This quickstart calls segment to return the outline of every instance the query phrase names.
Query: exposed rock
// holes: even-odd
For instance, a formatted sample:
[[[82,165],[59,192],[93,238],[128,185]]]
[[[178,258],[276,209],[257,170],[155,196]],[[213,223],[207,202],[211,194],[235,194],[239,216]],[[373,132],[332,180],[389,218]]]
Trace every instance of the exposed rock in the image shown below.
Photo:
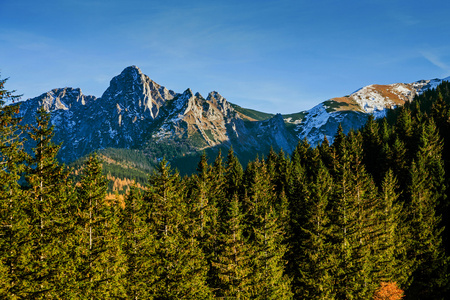
[[[111,147],[143,149],[152,143],[175,143],[189,145],[190,149],[200,150],[208,148],[233,145],[236,153],[249,153],[253,155],[267,152],[270,147],[291,152],[295,147],[299,139],[307,138],[312,145],[317,145],[326,137],[332,141],[340,123],[346,133],[352,128],[356,129],[363,125],[370,113],[383,117],[386,110],[411,100],[415,95],[435,86],[442,81],[436,80],[424,80],[409,84],[375,85],[365,87],[346,97],[334,98],[320,104],[305,112],[290,115],[284,118],[279,114],[269,116],[260,122],[245,114],[246,110],[241,108],[239,114],[225,98],[215,91],[209,93],[206,99],[199,93],[194,93],[189,88],[180,95],[156,83],[134,66],[126,68],[117,76],[112,79],[108,88],[100,98],[83,95],[80,89],[66,88],[53,90],[40,96],[21,103],[22,122],[28,124],[34,123],[36,110],[42,105],[51,113],[51,121],[55,128],[55,143],[63,142],[60,157],[63,162],[71,162],[95,150]],[[286,124],[293,128],[288,131]]]

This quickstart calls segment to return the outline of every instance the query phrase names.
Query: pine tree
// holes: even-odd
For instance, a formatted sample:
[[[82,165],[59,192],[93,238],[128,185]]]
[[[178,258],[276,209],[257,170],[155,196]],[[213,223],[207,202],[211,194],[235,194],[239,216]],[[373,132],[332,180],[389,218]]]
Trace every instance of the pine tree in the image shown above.
[[[448,267],[448,259],[445,255],[442,243],[442,233],[443,229],[440,225],[441,217],[437,214],[436,209],[439,202],[443,200],[445,196],[443,192],[445,190],[444,177],[444,169],[441,157],[441,144],[433,121],[421,126],[422,130],[418,153],[411,166],[411,182],[409,186],[409,203],[408,207],[411,233],[412,233],[411,246],[412,255],[417,261],[417,269],[413,272],[414,280],[406,294],[408,298],[415,299],[439,299],[443,297],[442,294],[447,288],[448,282],[445,274]]]
[[[287,234],[283,225],[280,221],[276,206],[277,202],[277,196],[268,174],[267,167],[264,162],[256,161],[256,171],[249,190],[249,204],[250,211],[246,213],[249,224],[251,243],[254,254],[252,258],[253,262],[253,270],[251,278],[252,282],[252,298],[257,299],[268,299],[274,297],[280,299],[291,299],[292,295],[289,277],[284,275],[286,246],[285,242]]]
[[[363,162],[367,170],[373,177],[377,185],[381,185],[382,177],[384,172],[383,167],[382,153],[380,150],[382,147],[382,141],[379,135],[379,131],[378,124],[375,120],[373,115],[370,115],[365,125],[361,130],[363,138],[363,146],[364,150],[363,157]]]
[[[15,91],[9,91],[5,89],[5,84],[8,79],[0,79],[0,183],[0,272],[0,298],[6,299],[25,298],[26,287],[23,284],[25,281],[27,266],[22,263],[29,254],[30,248],[26,246],[28,228],[26,222],[26,213],[24,209],[23,203],[26,197],[19,185],[19,181],[25,167],[24,162],[26,155],[23,150],[24,139],[21,135],[23,130],[18,126],[19,120],[15,115],[19,110],[19,105],[7,106],[5,101],[15,101],[20,97],[13,95]]]
[[[219,189],[217,185],[221,186],[220,179],[221,178],[220,171],[214,174],[211,168],[208,164],[206,155],[204,152],[197,168],[198,174],[192,176],[193,180],[193,188],[190,197],[192,216],[194,223],[193,233],[194,231],[198,240],[208,262],[208,283],[211,288],[217,288],[218,282],[217,271],[211,262],[215,260],[218,254],[219,241],[218,237],[219,231],[219,210],[216,203],[220,194]],[[213,178],[219,179],[215,182]]]
[[[222,224],[221,231],[219,237],[221,246],[216,261],[213,262],[213,266],[218,269],[219,287],[215,292],[216,298],[245,299],[251,298],[251,283],[250,276],[252,272],[252,267],[250,258],[251,254],[251,249],[244,235],[243,214],[240,208],[238,196],[234,195],[229,207],[227,216]]]
[[[226,184],[225,171],[226,173],[225,167],[223,164],[223,160],[220,150],[211,168],[210,173],[210,185],[211,183],[210,192],[211,192],[210,197],[210,201],[215,204],[217,208],[219,216],[219,223],[220,221],[220,217],[226,215],[228,210],[228,206],[226,202]]]
[[[411,115],[411,111],[406,107],[402,107],[400,110],[399,115],[396,121],[395,130],[397,137],[401,139],[404,144],[407,151],[405,153],[407,161],[412,161],[416,149],[415,144],[416,146],[415,130],[414,121]]]
[[[299,281],[301,276],[300,271],[298,266],[301,264],[300,258],[298,254],[301,250],[301,242],[303,238],[303,232],[301,228],[306,221],[305,214],[305,202],[309,195],[308,179],[305,166],[306,160],[306,155],[309,151],[309,145],[305,142],[298,145],[292,155],[290,168],[291,172],[287,192],[287,199],[288,197],[290,216],[289,221],[288,246],[286,257],[287,261],[286,272],[292,279],[292,290],[296,298],[301,297],[302,293],[299,289],[300,283]]]
[[[289,168],[290,164],[288,159],[282,149],[278,154],[273,153],[269,153],[268,158],[266,162],[268,174],[273,185],[275,191],[278,197],[283,191],[284,193],[287,189],[289,180],[290,172]]]
[[[153,299],[152,287],[156,281],[155,271],[151,254],[155,252],[155,238],[154,233],[146,221],[148,213],[147,203],[143,202],[143,196],[140,190],[133,186],[125,198],[125,207],[122,211],[120,225],[121,233],[120,235],[122,243],[123,252],[126,258],[125,286],[127,299]]]
[[[164,159],[149,180],[149,186],[144,196],[144,200],[148,203],[149,207],[147,221],[155,236],[155,251],[151,255],[156,283],[151,287],[155,299],[206,299],[210,297],[211,293],[206,283],[207,267],[204,255],[201,250],[193,232],[193,228],[184,194],[184,190],[178,174],[173,172]]]
[[[337,154],[335,163],[335,194],[331,202],[332,214],[331,219],[334,228],[332,237],[335,249],[336,271],[334,275],[336,279],[336,295],[338,299],[365,298],[372,294],[379,282],[374,282],[371,276],[374,268],[375,258],[370,255],[373,250],[374,240],[377,231],[375,215],[376,199],[376,188],[372,180],[365,170],[362,161],[361,135],[350,132],[347,137],[341,136],[338,145],[334,145]]]
[[[385,151],[388,163],[388,164],[392,169],[394,171],[394,175],[397,177],[399,185],[399,189],[406,192],[409,181],[409,173],[408,169],[410,162],[406,155],[407,150],[404,142],[400,138],[396,137],[391,147],[386,147]],[[400,196],[403,197],[403,195]]]
[[[235,155],[232,147],[230,147],[227,156],[225,163],[225,177],[226,183],[225,187],[226,191],[226,198],[230,201],[234,196],[235,194],[239,196],[242,194],[241,188],[243,173],[243,169],[238,159]]]
[[[71,218],[69,209],[73,193],[69,179],[69,170],[58,163],[56,156],[61,146],[52,143],[53,129],[50,125],[50,114],[41,107],[38,111],[36,118],[36,125],[31,126],[29,136],[34,143],[33,154],[29,159],[25,177],[29,196],[26,204],[28,227],[28,236],[32,250],[26,262],[29,268],[29,277],[25,279],[30,297],[49,299],[53,297],[65,297],[66,287],[73,278],[65,275],[65,269],[71,261],[67,247],[70,244],[68,240],[72,233]]]
[[[306,201],[304,209],[305,221],[301,226],[302,232],[302,239],[300,242],[300,247],[297,251],[299,258],[299,262],[298,266],[300,275],[299,282],[299,297],[306,299],[334,299],[333,285],[335,280],[331,271],[335,262],[333,255],[331,240],[332,229],[328,211],[333,189],[333,181],[324,165],[321,163],[309,185],[310,193]]]
[[[409,228],[406,223],[406,213],[403,207],[403,203],[398,200],[397,185],[397,181],[392,170],[388,170],[382,183],[382,188],[380,194],[380,200],[378,210],[376,213],[381,226],[378,237],[376,241],[376,251],[374,254],[378,259],[374,276],[381,282],[395,282],[403,286],[408,285],[408,280],[411,275],[411,271],[415,260],[407,256],[408,242],[411,238]]]
[[[106,203],[107,184],[108,184],[106,177],[102,173],[102,166],[97,154],[89,156],[85,164],[77,192],[77,221],[76,223],[77,229],[74,242],[76,250],[77,263],[76,267],[77,271],[76,288],[79,297],[85,299],[96,299],[101,298],[116,297],[124,294],[123,287],[120,279],[124,272],[121,265],[124,259],[120,249],[120,244],[118,238],[118,228],[117,203]]]
[[[211,186],[210,181],[210,175],[209,166],[207,162],[207,158],[205,153],[203,153],[197,169],[198,173],[194,178],[194,186],[193,191],[191,196],[192,208],[194,214],[193,218],[194,218],[197,225],[196,229],[198,232],[198,236],[201,241],[208,233],[208,229],[207,226],[210,220],[210,209],[214,209],[209,201],[210,201],[210,194],[209,190]]]

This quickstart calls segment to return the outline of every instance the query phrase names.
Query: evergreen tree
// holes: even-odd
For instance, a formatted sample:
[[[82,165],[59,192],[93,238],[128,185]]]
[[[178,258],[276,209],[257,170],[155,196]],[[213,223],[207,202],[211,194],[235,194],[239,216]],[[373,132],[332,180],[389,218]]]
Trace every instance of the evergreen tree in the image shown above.
[[[211,288],[217,288],[218,284],[217,269],[210,263],[217,259],[219,243],[219,210],[216,203],[218,194],[216,183],[220,185],[220,180],[213,182],[213,178],[221,178],[220,174],[214,174],[207,162],[207,158],[204,152],[197,168],[198,174],[193,175],[193,190],[190,197],[191,205],[192,217],[194,221],[193,233],[194,231],[198,240],[208,262],[208,283]]]
[[[405,216],[407,215],[403,209],[403,203],[398,201],[397,186],[397,181],[392,170],[388,170],[382,183],[379,207],[376,213],[381,226],[380,232],[376,242],[376,252],[374,253],[378,259],[376,266],[374,277],[378,278],[378,282],[396,282],[402,286],[406,286],[411,275],[411,271],[415,260],[407,256],[408,243],[411,238],[408,225],[407,227]]]
[[[445,187],[444,182],[444,168],[441,156],[441,144],[433,121],[422,126],[422,132],[419,146],[419,150],[416,157],[411,166],[411,182],[409,186],[409,204],[407,208],[410,213],[409,219],[410,223],[410,229],[412,233],[411,246],[412,255],[417,261],[417,269],[413,272],[414,280],[411,285],[406,294],[409,299],[440,299],[444,296],[442,294],[448,287],[448,282],[446,274],[448,266],[448,259],[445,254],[442,243],[442,233],[443,229],[440,225],[441,218],[436,212],[436,208],[439,202],[443,200]]]
[[[298,145],[296,149],[292,154],[290,170],[291,170],[287,192],[287,196],[289,204],[289,208],[290,214],[288,230],[290,231],[288,234],[288,248],[285,256],[287,261],[286,272],[292,279],[292,290],[296,298],[301,297],[302,293],[299,289],[300,283],[299,281],[301,276],[299,266],[301,264],[301,260],[298,254],[301,252],[301,242],[303,238],[303,234],[302,227],[306,221],[305,214],[305,202],[309,195],[308,179],[305,167],[306,157],[305,159],[306,154],[310,151],[307,143],[303,142]]]
[[[299,257],[299,261],[298,265],[300,277],[298,281],[299,289],[298,296],[305,299],[334,299],[335,297],[333,286],[335,279],[332,270],[335,262],[331,240],[332,229],[328,211],[333,189],[333,181],[324,165],[321,163],[309,185],[310,193],[307,199],[304,207],[305,221],[301,226],[302,232],[302,239],[300,242],[300,247],[297,251]]]
[[[326,136],[324,137],[324,141],[317,146],[317,148],[319,151],[321,159],[323,163],[328,169],[332,169],[332,163],[333,159],[332,154],[332,150],[328,140]]]
[[[225,163],[225,176],[226,184],[225,182],[226,197],[229,201],[233,198],[235,194],[239,196],[242,192],[241,189],[242,185],[243,169],[238,159],[235,155],[232,147],[230,147],[227,156]]]
[[[89,156],[85,164],[77,192],[77,231],[75,237],[75,243],[77,262],[77,270],[76,289],[80,298],[85,299],[92,299],[116,297],[124,294],[121,278],[125,271],[123,267],[123,257],[120,247],[117,210],[117,203],[106,203],[107,183],[106,177],[102,173],[102,166],[97,154]]]
[[[395,131],[398,138],[400,138],[405,145],[406,152],[405,153],[407,161],[412,161],[412,160],[416,151],[415,143],[416,145],[415,131],[413,119],[411,115],[411,111],[406,107],[402,107],[400,110],[399,115],[396,121],[395,127]]]
[[[282,150],[277,154],[273,153],[269,153],[268,159],[266,161],[267,171],[275,191],[278,197],[282,192],[287,190],[289,180],[290,172],[289,165],[290,167],[289,161],[284,152]]]
[[[29,256],[30,248],[26,246],[28,228],[26,222],[26,211],[24,211],[23,202],[27,199],[19,185],[19,181],[25,167],[24,161],[26,156],[23,150],[24,138],[21,136],[22,132],[18,125],[19,121],[15,114],[19,111],[19,105],[7,106],[5,101],[13,101],[17,100],[19,96],[14,96],[14,91],[9,91],[5,89],[5,84],[8,79],[0,79],[0,183],[0,283],[0,298],[7,299],[25,298],[27,290],[23,283],[25,282],[27,265],[22,262]]]
[[[146,222],[146,218],[149,212],[140,190],[133,186],[125,198],[125,207],[122,212],[120,224],[121,233],[121,237],[123,252],[126,258],[126,264],[125,283],[127,299],[153,299],[152,287],[156,282],[155,271],[151,254],[155,252],[155,240],[154,233]]]
[[[144,196],[144,200],[148,203],[149,207],[147,221],[151,229],[155,233],[154,251],[151,255],[156,282],[152,287],[153,298],[162,299],[206,299],[210,297],[211,293],[206,283],[206,276],[208,270],[204,256],[192,230],[193,228],[184,194],[184,190],[178,174],[173,172],[164,159],[159,165],[154,174],[150,176],[148,189]]]
[[[217,260],[213,262],[213,266],[218,269],[219,287],[215,292],[216,298],[245,299],[251,298],[251,283],[250,276],[252,272],[251,258],[251,249],[244,235],[243,224],[243,215],[240,208],[238,196],[234,195],[229,207],[227,217],[221,227],[220,238],[221,243]]]
[[[408,168],[410,165],[410,161],[408,161],[406,154],[407,149],[404,142],[398,137],[396,137],[391,147],[387,147],[384,149],[387,157],[388,164],[392,169],[394,171],[394,175],[397,177],[399,185],[399,189],[406,192],[409,182],[409,173]],[[400,196],[403,198],[403,195]]]
[[[338,299],[350,299],[355,298],[364,299],[369,297],[375,289],[379,282],[374,282],[372,275],[376,259],[370,255],[373,250],[374,240],[377,230],[375,217],[376,197],[376,188],[372,180],[365,170],[362,161],[361,135],[350,132],[347,137],[342,135],[336,150],[337,154],[335,164],[335,193],[331,202],[332,214],[331,219],[334,228],[332,237],[335,249],[336,271],[333,275],[336,279],[336,288],[335,292]]]
[[[252,282],[252,298],[257,299],[267,299],[271,298],[288,299],[292,298],[290,283],[290,279],[284,273],[286,246],[285,241],[287,233],[279,219],[279,215],[276,209],[277,196],[268,174],[267,168],[264,162],[256,161],[256,170],[249,192],[249,206],[250,210],[247,214],[249,222],[251,242],[252,248],[254,252],[253,261],[253,270],[251,278]]]
[[[363,162],[367,170],[373,177],[375,182],[379,185],[381,185],[382,177],[384,172],[383,167],[382,152],[379,150],[382,149],[382,141],[379,135],[379,131],[378,124],[375,120],[373,115],[370,115],[366,123],[362,129],[363,145],[364,152],[363,155]]]
[[[210,185],[211,183],[210,192],[210,201],[215,204],[217,208],[219,216],[219,223],[221,216],[226,215],[228,210],[228,206],[226,202],[226,184],[225,171],[226,173],[225,167],[223,164],[223,160],[220,150],[211,168],[210,173]]]
[[[209,201],[210,196],[209,190],[211,186],[210,181],[210,175],[209,166],[207,162],[207,158],[205,153],[203,153],[197,169],[198,173],[194,178],[194,186],[193,191],[191,196],[192,208],[194,214],[193,217],[196,223],[196,229],[198,232],[198,236],[200,240],[204,239],[208,232],[208,227],[210,219],[210,209],[214,209]]]
[[[65,275],[67,264],[71,262],[67,248],[72,231],[70,208],[73,193],[68,178],[70,171],[58,163],[56,156],[61,146],[52,143],[53,129],[50,125],[50,114],[41,107],[38,111],[36,118],[36,125],[31,126],[29,136],[34,143],[33,154],[29,159],[25,177],[29,196],[26,204],[28,228],[28,235],[31,251],[27,260],[29,275],[26,281],[29,297],[48,299],[59,297],[65,297],[66,288],[72,278]]]

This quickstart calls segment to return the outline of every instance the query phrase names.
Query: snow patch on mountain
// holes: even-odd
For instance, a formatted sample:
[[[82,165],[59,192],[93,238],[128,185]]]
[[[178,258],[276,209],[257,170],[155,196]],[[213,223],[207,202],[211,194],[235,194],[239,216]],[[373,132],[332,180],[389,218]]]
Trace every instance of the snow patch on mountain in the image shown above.
[[[424,80],[409,84],[375,85],[366,86],[347,96],[328,100],[315,106],[308,111],[284,116],[276,115],[262,121],[258,121],[237,112],[229,102],[217,92],[211,92],[205,100],[200,93],[194,93],[189,89],[180,94],[161,86],[142,73],[138,67],[132,66],[125,69],[110,81],[110,85],[100,98],[83,95],[80,89],[66,88],[53,90],[21,103],[21,114],[26,124],[34,123],[36,109],[42,105],[52,114],[51,122],[55,127],[55,143],[64,142],[61,154],[64,162],[70,162],[94,150],[110,147],[127,148],[141,148],[150,141],[159,142],[164,141],[185,143],[199,150],[214,146],[232,145],[238,151],[249,153],[266,152],[271,146],[282,148],[288,152],[293,150],[299,139],[307,138],[312,146],[322,142],[325,137],[332,142],[340,123],[346,133],[363,125],[369,114],[373,114],[377,118],[384,117],[388,110],[413,99],[414,96],[437,86],[442,80]]]

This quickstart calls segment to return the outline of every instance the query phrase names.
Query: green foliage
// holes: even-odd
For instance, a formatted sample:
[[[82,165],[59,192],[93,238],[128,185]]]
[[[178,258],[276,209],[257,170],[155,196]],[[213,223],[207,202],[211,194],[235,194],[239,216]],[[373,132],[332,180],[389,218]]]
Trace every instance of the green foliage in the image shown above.
[[[195,299],[206,299],[212,294],[206,284],[207,266],[203,253],[198,245],[189,215],[189,210],[178,173],[173,173],[166,160],[162,160],[154,174],[149,178],[149,187],[144,197],[144,201],[148,202],[149,207],[147,221],[155,235],[154,251],[151,257],[153,264],[154,275],[158,279],[152,287],[152,291],[156,299],[178,299],[182,298]]]
[[[215,292],[216,298],[225,298],[246,299],[251,298],[251,282],[250,278],[252,271],[251,259],[252,251],[244,235],[243,216],[238,197],[235,193],[230,202],[226,216],[222,224],[219,239],[219,246],[217,258],[213,261],[213,265],[217,270],[219,282]]]
[[[49,124],[49,114],[42,109],[37,113],[37,126],[21,129],[15,116],[18,106],[4,106],[4,101],[13,96],[3,88],[6,80],[0,80],[0,233],[0,297],[6,299],[193,299],[231,298],[240,299],[367,299],[380,296],[389,282],[397,290],[405,290],[405,299],[444,299],[449,289],[448,251],[450,242],[444,225],[450,224],[448,205],[450,158],[450,84],[444,83],[435,90],[424,93],[380,122],[370,118],[363,129],[345,134],[340,126],[333,146],[326,140],[314,149],[305,141],[301,141],[290,156],[282,152],[269,151],[266,159],[251,160],[245,169],[231,148],[224,160],[219,148],[205,153],[192,152],[190,145],[156,144],[144,151],[125,149],[106,149],[77,163],[81,174],[69,181],[70,170],[56,161],[59,146],[52,143],[52,128]],[[143,190],[134,187],[125,195],[106,201],[107,182],[104,176],[109,173],[121,178],[133,176],[141,183],[148,183]],[[168,159],[184,165],[186,171],[197,169],[197,173],[183,177],[169,166]],[[33,141],[33,151],[27,155],[23,150],[23,133]],[[191,152],[183,158],[178,154]],[[207,159],[216,156],[214,162]]]
[[[335,111],[339,109],[342,109],[342,107],[347,107],[351,105],[349,104],[344,102],[340,102],[332,100],[328,100],[323,103],[327,108],[326,109],[327,112],[331,112]]]
[[[125,208],[122,210],[120,220],[120,236],[121,244],[126,260],[126,270],[124,283],[127,299],[153,299],[154,296],[152,288],[157,279],[152,258],[155,252],[155,234],[147,222],[148,208],[148,203],[144,202],[142,192],[138,189],[133,187],[125,198]]]
[[[117,213],[115,204],[106,203],[107,180],[102,173],[102,167],[99,159],[95,153],[86,161],[77,191],[76,215],[78,216],[76,220],[76,233],[74,236],[73,246],[77,263],[76,268],[76,284],[74,290],[79,298],[90,299],[96,298],[99,293],[107,297],[117,297],[123,294],[123,289],[120,278],[124,272],[122,265],[124,258],[121,252],[119,241],[117,237],[119,232]]]
[[[70,257],[66,248],[69,244],[67,239],[71,236],[73,221],[66,216],[70,203],[70,196],[73,188],[68,180],[69,170],[59,164],[56,158],[60,146],[52,144],[53,128],[49,126],[50,116],[42,107],[36,115],[36,126],[32,126],[28,133],[35,145],[32,156],[27,159],[27,167],[25,176],[26,184],[27,200],[24,204],[27,215],[28,235],[30,252],[27,258],[28,271],[30,275],[25,279],[29,296],[40,298],[51,298],[60,296],[59,289],[72,279],[63,275]]]
[[[19,120],[15,117],[15,113],[19,111],[19,106],[5,106],[6,101],[17,99],[17,96],[13,96],[14,91],[10,92],[5,89],[6,79],[0,79],[0,190],[0,298],[8,299],[21,298],[25,297],[27,290],[25,282],[27,265],[26,260],[30,252],[30,248],[26,244],[28,237],[27,215],[23,201],[27,196],[18,183],[25,169],[24,161],[26,157],[23,147],[24,140],[18,125]]]
[[[235,104],[230,103],[233,108],[238,112],[246,116],[255,120],[261,121],[270,119],[271,118],[275,115],[273,114],[272,114],[261,112],[255,110],[244,108],[241,107]]]

